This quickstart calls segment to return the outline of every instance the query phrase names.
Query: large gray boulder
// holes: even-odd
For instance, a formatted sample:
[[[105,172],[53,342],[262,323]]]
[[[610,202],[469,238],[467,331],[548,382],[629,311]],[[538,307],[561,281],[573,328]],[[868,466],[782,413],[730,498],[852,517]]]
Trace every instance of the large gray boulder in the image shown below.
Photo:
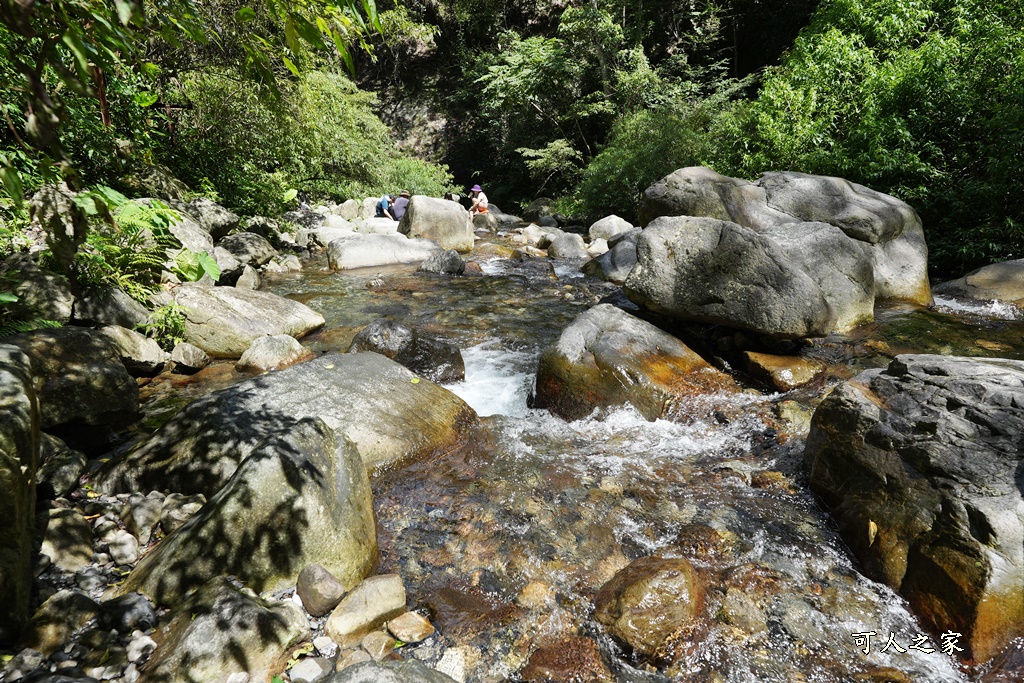
[[[66,277],[41,268],[30,254],[14,254],[3,261],[0,265],[0,277],[3,281],[16,283],[11,291],[19,300],[8,305],[11,312],[16,316],[23,319],[42,319],[66,323],[72,318],[72,310],[75,299]],[[4,289],[8,289],[9,285],[4,284]]]
[[[297,231],[296,236],[296,244],[301,247],[316,248],[325,249],[333,240],[354,235],[355,232],[352,226],[336,226],[323,226],[315,228],[303,228]]]
[[[158,635],[160,644],[147,664],[139,683],[191,683],[198,681],[213,683],[226,683],[230,680],[268,681],[277,673],[283,670],[293,648],[309,637],[310,631],[303,611],[295,603],[266,601],[237,588],[226,578],[218,577],[184,601],[177,605]]]
[[[302,346],[296,339],[287,335],[275,335],[257,338],[243,354],[235,366],[236,370],[243,372],[265,372],[285,367],[310,358],[314,355]]]
[[[631,300],[645,308],[688,321],[724,325],[782,338],[816,337],[850,329],[873,318],[874,290],[873,272],[866,244],[850,240],[839,228],[823,223],[796,223],[770,227],[758,232],[731,222],[713,218],[661,217],[644,229],[637,241],[637,262],[625,280],[624,289]]]
[[[809,222],[827,223],[840,229],[851,241],[869,247],[865,253],[873,271],[874,295],[878,300],[905,300],[924,305],[932,303],[927,274],[927,251],[920,219],[910,206],[895,198],[840,178],[789,172],[766,173],[754,183],[721,175],[705,167],[691,167],[678,170],[654,184],[645,191],[640,208],[641,224],[645,226],[660,216],[702,216],[731,222],[760,233],[770,229],[780,235],[785,226]]]
[[[115,288],[86,290],[75,302],[73,309],[73,318],[77,324],[92,325],[115,325],[130,329],[134,329],[147,323],[150,310],[121,290]]]
[[[299,302],[266,292],[227,287],[210,287],[189,283],[174,289],[174,302],[184,309],[186,340],[213,357],[239,358],[254,340],[262,336],[284,334],[299,338],[322,326],[325,320],[320,314]]]
[[[204,252],[212,255],[214,250],[214,240],[210,233],[186,213],[182,213],[180,220],[175,222],[169,227],[169,231],[181,244],[185,248],[197,253]]]
[[[376,235],[372,234],[356,234],[335,239],[330,242],[327,251],[329,266],[333,271],[390,265],[420,263],[443,250],[436,242],[424,239],[410,239],[401,234]]]
[[[353,199],[349,199],[334,208],[333,213],[338,216],[346,220],[350,221],[354,220],[358,217],[360,202]]]
[[[244,265],[259,267],[270,261],[277,253],[273,246],[264,238],[252,232],[243,232],[230,235],[220,240],[217,246],[223,248],[229,252]]]
[[[422,238],[434,241],[444,249],[454,249],[462,253],[472,250],[474,243],[473,227],[468,211],[456,202],[419,195],[415,195],[411,198],[405,213],[398,225],[398,231],[412,238]]]
[[[565,329],[557,342],[543,353],[539,362],[534,402],[534,407],[545,408],[570,421],[588,416],[596,408],[631,404],[648,419],[694,417],[684,412],[688,397],[721,392],[732,393],[740,390],[731,378],[714,368],[676,338],[610,304],[600,304],[584,312]]]
[[[369,478],[355,445],[317,418],[305,418],[258,443],[218,493],[182,526],[147,554],[118,591],[122,594],[138,591],[150,596],[159,604],[173,604],[217,575],[232,575],[257,592],[276,591],[295,584],[297,574],[309,563],[319,564],[350,589],[369,574],[377,559],[376,532]]]
[[[439,671],[430,668],[414,658],[394,661],[364,662],[350,666],[339,672],[334,673],[321,680],[321,683],[456,683],[454,679]]]
[[[133,451],[105,466],[94,478],[94,486],[108,492],[165,490],[212,495],[222,487],[244,458],[265,438],[307,417],[320,417],[330,427],[353,441],[371,474],[449,451],[464,441],[468,427],[476,421],[475,412],[453,393],[417,377],[403,366],[375,353],[341,354],[330,353],[300,364],[242,382],[199,399],[182,410],[160,430]]]
[[[1024,303],[1024,259],[1018,259],[993,264],[977,269],[960,278],[942,283],[934,287],[934,293],[984,301],[996,300],[1020,305]]]
[[[118,350],[120,358],[126,369],[134,376],[151,376],[161,372],[170,355],[163,350],[156,341],[133,330],[115,325],[102,326],[98,331],[112,341]]]
[[[586,244],[580,235],[572,233],[563,233],[553,239],[547,247],[548,255],[553,258],[568,259],[589,259],[590,255],[587,250]]]
[[[0,452],[0,519],[5,520],[0,526],[0,643],[10,643],[16,638],[28,620],[33,581],[32,565],[36,498],[36,473],[40,459],[39,413],[29,357],[18,348],[7,344],[0,344]]]
[[[1024,361],[917,355],[898,356],[883,370],[868,370],[835,389],[815,411],[805,453],[812,488],[831,509],[843,537],[868,577],[888,584],[905,596],[922,621],[936,633],[951,630],[962,634],[963,657],[985,662],[1024,632],[1024,493],[1020,484],[1024,461],[1020,435],[1024,433]]]
[[[60,436],[74,446],[106,432],[108,428],[124,427],[139,415],[139,394],[137,385],[122,363],[119,347],[104,334],[85,328],[65,327],[24,333],[9,338],[6,342],[21,349],[31,360],[33,374],[40,383],[38,391],[42,428]]]
[[[386,218],[380,218],[372,217],[353,223],[353,228],[357,233],[366,234],[394,234],[399,232],[399,222]]]

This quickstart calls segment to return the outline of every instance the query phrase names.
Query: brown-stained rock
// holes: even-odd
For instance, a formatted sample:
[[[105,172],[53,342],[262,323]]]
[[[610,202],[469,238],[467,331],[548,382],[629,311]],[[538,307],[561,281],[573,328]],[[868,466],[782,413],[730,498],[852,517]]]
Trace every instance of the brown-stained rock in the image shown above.
[[[635,656],[661,664],[673,662],[680,654],[676,646],[679,641],[691,639],[699,625],[698,621],[704,611],[704,589],[701,581],[691,564],[683,558],[674,559],[647,555],[636,560],[619,572],[601,588],[594,600],[596,620],[607,628],[610,634],[633,650]]]
[[[781,356],[747,351],[744,352],[745,370],[755,379],[778,391],[783,392],[792,390],[809,383],[825,372],[825,365],[819,361],[792,356]]]
[[[728,553],[730,549],[725,539],[719,531],[708,526],[700,524],[685,524],[680,529],[673,546],[686,556],[697,561],[709,562],[719,558]]]
[[[436,631],[427,619],[415,612],[407,612],[391,620],[387,624],[388,631],[396,638],[402,642],[411,644],[418,643],[428,638]]]
[[[443,634],[456,640],[466,640],[483,631],[491,631],[522,616],[522,610],[516,604],[503,602],[478,588],[458,582],[454,582],[436,590],[426,598],[426,603],[431,615],[431,620]]]
[[[299,574],[296,585],[296,591],[304,607],[309,614],[315,617],[319,617],[333,610],[341,600],[347,591],[347,587],[325,568],[318,564],[314,563],[305,567]]]
[[[611,683],[615,680],[613,675],[603,661],[597,643],[590,638],[582,637],[571,637],[536,650],[520,673],[523,683]]]

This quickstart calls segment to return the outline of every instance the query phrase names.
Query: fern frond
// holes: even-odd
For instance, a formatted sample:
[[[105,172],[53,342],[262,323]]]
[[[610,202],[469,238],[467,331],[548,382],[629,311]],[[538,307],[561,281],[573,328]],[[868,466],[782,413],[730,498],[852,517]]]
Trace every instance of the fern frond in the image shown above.
[[[53,320],[41,319],[36,319],[32,320],[16,320],[0,325],[0,341],[20,333],[33,331],[39,329],[56,328],[62,326],[62,323]]]

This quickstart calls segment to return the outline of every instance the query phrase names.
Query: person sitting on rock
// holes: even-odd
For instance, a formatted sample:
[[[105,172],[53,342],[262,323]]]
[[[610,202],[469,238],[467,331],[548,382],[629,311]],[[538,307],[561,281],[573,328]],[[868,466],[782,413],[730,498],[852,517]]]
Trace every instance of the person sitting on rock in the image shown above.
[[[399,194],[399,197],[395,200],[392,208],[392,212],[394,219],[400,221],[404,215],[409,202],[410,192],[406,190],[402,190]]]
[[[483,213],[487,213],[488,209],[488,200],[480,185],[476,184],[471,189],[470,198],[472,202],[470,209],[471,216]]]
[[[375,216],[379,218],[384,217],[395,220],[393,215],[391,212],[391,197],[385,193],[377,203]]]

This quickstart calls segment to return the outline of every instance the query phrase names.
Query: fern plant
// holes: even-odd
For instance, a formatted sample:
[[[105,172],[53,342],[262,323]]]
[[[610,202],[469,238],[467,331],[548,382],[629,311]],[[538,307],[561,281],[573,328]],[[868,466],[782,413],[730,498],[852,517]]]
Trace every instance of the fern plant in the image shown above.
[[[185,309],[177,304],[172,303],[158,308],[150,314],[148,322],[139,327],[150,337],[156,340],[165,350],[170,351],[179,343],[185,340],[185,326],[186,322]]]
[[[14,319],[8,305],[18,301],[18,297],[10,291],[1,291],[0,296],[0,341],[19,333],[32,331],[38,329],[60,327],[61,323],[57,321],[42,319],[22,320]]]

